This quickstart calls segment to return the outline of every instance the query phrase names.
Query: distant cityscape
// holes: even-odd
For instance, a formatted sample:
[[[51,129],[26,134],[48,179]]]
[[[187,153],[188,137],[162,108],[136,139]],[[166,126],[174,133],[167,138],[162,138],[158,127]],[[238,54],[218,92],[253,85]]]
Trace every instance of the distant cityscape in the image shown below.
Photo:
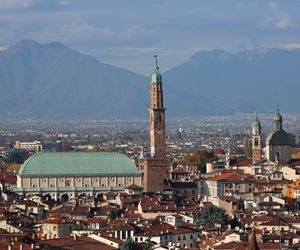
[[[168,118],[164,100],[163,80],[159,70],[158,59],[156,55],[150,86],[149,120],[86,120],[82,121],[40,120],[1,120],[0,127],[1,160],[0,185],[0,249],[142,249],[224,249],[300,249],[300,136],[300,115],[281,113],[279,106],[274,106],[274,114],[241,114],[222,116],[205,116],[194,118]]]

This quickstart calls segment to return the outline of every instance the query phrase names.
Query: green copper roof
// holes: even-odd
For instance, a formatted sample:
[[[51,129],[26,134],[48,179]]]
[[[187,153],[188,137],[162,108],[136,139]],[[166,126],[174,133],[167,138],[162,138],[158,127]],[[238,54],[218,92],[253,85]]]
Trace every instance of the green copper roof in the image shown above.
[[[253,121],[252,126],[253,129],[257,129],[259,132],[260,134],[261,130],[261,125],[257,117],[255,117],[257,118]]]
[[[151,82],[154,83],[152,82],[160,83],[162,82],[160,72],[159,74],[159,69],[158,64],[157,55],[153,56],[155,57],[155,66],[154,71],[151,78]]]
[[[94,152],[90,153],[84,152],[68,152],[66,153],[40,153],[32,156],[24,163],[20,169],[19,174],[21,176],[89,176],[124,175],[132,175],[139,174],[134,161],[119,153],[109,152]]]

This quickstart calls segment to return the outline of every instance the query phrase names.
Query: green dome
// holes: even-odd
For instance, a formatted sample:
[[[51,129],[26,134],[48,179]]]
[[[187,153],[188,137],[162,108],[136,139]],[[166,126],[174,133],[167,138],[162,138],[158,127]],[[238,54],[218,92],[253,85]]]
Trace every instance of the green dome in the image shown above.
[[[93,152],[89,153],[85,152],[68,152],[66,153],[42,153],[36,154],[26,160],[20,169],[19,174],[21,176],[93,176],[139,175],[137,168],[133,160],[119,153],[111,152]]]

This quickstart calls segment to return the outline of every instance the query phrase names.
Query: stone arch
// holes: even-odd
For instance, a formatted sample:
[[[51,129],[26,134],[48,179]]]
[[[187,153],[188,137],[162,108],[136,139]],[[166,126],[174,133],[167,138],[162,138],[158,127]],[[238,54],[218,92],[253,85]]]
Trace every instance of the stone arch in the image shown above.
[[[103,199],[103,193],[100,193],[96,194],[96,197],[98,200]]]
[[[87,197],[88,195],[85,193],[80,193],[76,196],[79,198]]]
[[[50,194],[47,194],[44,196],[47,201],[50,201],[52,198]]]
[[[60,200],[60,201],[64,203],[65,202],[69,201],[69,195],[65,193],[66,194],[61,195]]]

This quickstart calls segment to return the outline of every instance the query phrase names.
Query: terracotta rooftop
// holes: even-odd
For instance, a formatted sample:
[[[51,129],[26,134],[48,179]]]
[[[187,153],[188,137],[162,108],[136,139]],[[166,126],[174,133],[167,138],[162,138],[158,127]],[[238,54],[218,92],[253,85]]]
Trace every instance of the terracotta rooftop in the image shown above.
[[[72,237],[68,237],[70,238],[63,238],[47,240],[41,241],[41,243],[42,249],[46,249],[46,247],[53,247],[48,249],[54,249],[61,250],[59,249],[78,250],[112,250],[116,249],[116,248],[106,244],[100,242],[96,240],[92,239],[88,237],[79,237],[75,239]]]

